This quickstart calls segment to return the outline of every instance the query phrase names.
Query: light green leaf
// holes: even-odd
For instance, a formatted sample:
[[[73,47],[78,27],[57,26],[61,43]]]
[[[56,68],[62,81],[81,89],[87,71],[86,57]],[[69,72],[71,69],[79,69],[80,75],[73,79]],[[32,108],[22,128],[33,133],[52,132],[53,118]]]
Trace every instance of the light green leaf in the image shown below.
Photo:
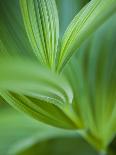
[[[89,3],[84,7],[82,9],[75,17],[71,23],[68,27],[63,37],[61,44],[61,50],[59,54],[59,59],[57,69],[58,71],[62,70],[62,69],[69,59],[74,52],[75,51],[78,49],[83,42],[88,36],[90,34],[96,30],[100,25],[114,13],[115,13],[116,8],[116,4],[115,0],[91,0],[90,3]]]
[[[23,148],[29,147],[30,146],[37,142],[40,139],[38,138],[42,139],[42,136],[44,139],[45,134],[47,137],[47,133],[49,136],[51,128],[40,123],[39,123],[36,121],[25,116],[26,115],[21,114],[7,106],[7,108],[5,107],[0,107],[0,153],[2,154],[9,155],[12,149],[12,152],[15,145],[24,144],[24,146]]]
[[[54,0],[20,0],[20,4],[23,17],[25,26],[28,36],[28,37],[33,48],[33,51],[36,55],[40,61],[48,66],[53,67],[55,63],[56,53],[57,53],[57,49],[59,34],[59,24],[57,10],[56,5]]]
[[[15,107],[20,109],[28,113],[37,119],[38,119],[52,125],[59,126],[65,128],[76,128],[78,127],[78,123],[73,112],[71,108],[71,106],[73,95],[69,85],[68,84],[62,77],[57,77],[59,76],[55,75],[46,69],[42,69],[44,68],[38,66],[34,61],[24,60],[16,59],[18,58],[8,59],[3,58],[1,59],[0,60],[0,88],[1,96],[9,103]]]
[[[11,155],[15,154],[15,155],[28,149],[34,145],[38,143],[42,143],[42,142],[54,137],[64,136],[69,134],[70,135],[72,133],[66,131],[51,127],[38,122],[24,115],[17,112],[9,107],[5,108],[6,107],[1,107],[0,110],[0,153],[3,154]],[[38,150],[39,151],[40,147]]]
[[[96,151],[95,151],[81,138],[77,132],[64,130],[59,129],[48,126],[38,122],[30,118],[29,118],[25,115],[19,113],[15,111],[9,107],[6,107],[2,108],[1,106],[0,111],[0,153],[3,155],[37,155],[41,153],[41,155],[55,154],[55,155],[59,154],[64,155],[68,153],[73,153],[73,155],[77,155],[77,151],[80,155],[86,154],[84,153],[88,152],[88,155],[94,154],[96,155]]]
[[[67,67],[66,74],[68,82],[60,75],[56,75],[48,70],[39,66],[39,64],[31,59],[30,60],[24,59],[22,60],[12,56],[11,52],[28,51],[26,45],[28,46],[25,41],[26,35],[23,39],[24,28],[22,31],[18,26],[18,19],[10,16],[15,13],[17,6],[12,13],[12,4],[6,1],[0,1],[0,8],[1,12],[0,17],[0,52],[2,53],[0,56],[0,100],[2,98],[16,108],[27,113],[33,117],[48,124],[68,129],[78,129],[83,127],[86,131],[84,138],[86,139],[99,150],[105,150],[116,133],[116,89],[115,85],[116,81],[116,52],[114,51],[115,47],[115,28],[114,19],[109,22],[108,27],[103,27],[80,49],[80,56],[76,54]],[[110,16],[115,12],[116,5],[114,0],[93,0],[84,7],[71,23],[65,33],[61,45],[61,49],[59,48],[59,53],[57,53],[58,39],[59,32],[58,29],[58,20],[55,2],[51,0],[20,0],[21,9],[27,33],[34,52],[40,61],[53,69],[55,66],[56,61],[58,61],[57,71],[61,71],[65,64],[73,53],[83,42],[88,36],[91,33],[99,26]],[[5,53],[11,56],[11,59],[3,57]],[[21,35],[17,34],[21,32]],[[76,61],[78,56],[78,62]]]
[[[116,134],[116,89],[115,85],[116,81],[116,51],[115,53],[116,46],[115,41],[116,29],[115,31],[116,23],[116,16],[114,15],[111,19],[106,22],[94,35],[87,40],[79,50],[79,52],[74,55],[70,62],[67,66],[65,72],[66,76],[68,79],[72,87],[74,95],[73,103],[73,107],[80,121],[84,123],[85,128],[88,129],[89,136],[91,137],[93,143],[99,148],[101,147],[104,148],[110,143],[112,139]]]

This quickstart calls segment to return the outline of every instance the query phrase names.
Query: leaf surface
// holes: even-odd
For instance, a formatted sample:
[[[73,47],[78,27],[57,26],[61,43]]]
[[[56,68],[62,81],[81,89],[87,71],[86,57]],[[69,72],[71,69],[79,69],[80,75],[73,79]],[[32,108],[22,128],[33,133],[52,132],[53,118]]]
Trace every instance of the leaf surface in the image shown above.
[[[82,9],[75,17],[68,27],[65,33],[61,42],[61,50],[59,53],[59,59],[58,63],[57,68],[58,71],[62,70],[62,69],[74,52],[77,51],[77,50],[88,36],[93,32],[106,20],[113,14],[114,14],[116,9],[116,5],[115,0],[91,0],[88,4],[83,7]]]
[[[55,63],[55,61],[57,50],[59,35],[59,23],[57,10],[56,5],[54,0],[20,0],[21,11],[22,13],[25,26],[28,36],[29,39],[33,49],[33,51],[40,61],[50,67],[53,67]]]
[[[45,122],[52,125],[59,126],[65,128],[77,128],[77,122],[72,110],[71,109],[72,100],[73,96],[72,91],[70,87],[63,77],[60,77],[56,75],[44,68],[39,66],[38,64],[32,61],[28,60],[23,60],[15,58],[15,60],[13,59],[8,59],[2,58],[0,61],[0,88],[1,96],[9,103],[17,108],[22,110],[28,113],[35,118]]]

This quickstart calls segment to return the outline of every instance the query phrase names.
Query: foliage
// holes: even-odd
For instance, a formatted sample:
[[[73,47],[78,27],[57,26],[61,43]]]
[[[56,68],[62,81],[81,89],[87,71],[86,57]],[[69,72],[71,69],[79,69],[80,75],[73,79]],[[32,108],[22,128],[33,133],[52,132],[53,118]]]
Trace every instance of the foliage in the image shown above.
[[[115,20],[116,18],[115,14],[116,6],[115,0],[92,0],[83,7],[70,23],[62,38],[59,31],[59,19],[56,4],[54,0],[19,0],[21,1],[12,0],[12,3],[5,0],[4,1],[0,0],[0,8],[1,12],[0,17],[0,92],[1,99],[2,98],[11,105],[19,110],[24,112],[37,119],[48,124],[65,129],[82,130],[81,135],[99,151],[107,151],[107,147],[114,137],[116,133],[116,89],[115,85],[116,81],[116,59],[115,30],[116,24]]]

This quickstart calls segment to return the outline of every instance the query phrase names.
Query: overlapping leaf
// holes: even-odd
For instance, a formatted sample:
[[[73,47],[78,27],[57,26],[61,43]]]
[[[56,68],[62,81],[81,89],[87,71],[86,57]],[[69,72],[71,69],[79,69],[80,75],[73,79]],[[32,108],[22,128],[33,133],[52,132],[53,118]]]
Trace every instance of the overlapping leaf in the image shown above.
[[[69,128],[76,128],[77,126],[75,116],[71,110],[71,105],[73,96],[72,91],[66,81],[50,72],[46,69],[44,69],[38,66],[35,62],[31,61],[26,61],[18,60],[17,57],[15,61],[14,59],[12,64],[12,60],[3,58],[0,61],[0,85],[1,95],[7,102],[16,107],[28,113],[37,119],[53,125],[58,126]]]
[[[2,108],[1,106],[0,113],[0,153],[9,155],[18,154],[19,152],[23,152],[24,150],[28,149],[37,143],[41,143],[41,142],[46,140],[47,139],[52,138],[56,136],[56,137],[60,135],[61,136],[69,133],[64,132],[64,130],[56,129],[53,128],[38,122],[24,115],[17,112],[9,107],[5,108],[7,107]],[[40,151],[40,148],[37,150]]]
[[[83,126],[87,132],[86,138],[99,149],[105,149],[115,134],[116,132],[116,89],[115,85],[116,81],[116,52],[111,49],[115,49],[114,39],[115,35],[114,31],[111,32],[108,28],[99,30],[94,37],[82,47],[81,52],[82,53],[79,63],[77,61],[77,57],[74,58],[69,65],[66,74],[72,87],[72,90],[68,83],[62,77],[55,75],[51,72],[38,66],[33,60],[20,60],[15,57],[10,60],[0,56],[0,95],[9,103],[18,109],[24,111],[39,120],[58,127],[76,129]],[[59,32],[58,18],[56,6],[54,0],[20,0],[20,4],[25,26],[33,51],[40,61],[51,68],[54,68],[58,58],[57,71],[61,71],[65,64],[73,53],[82,43],[86,39],[90,33],[95,31],[97,27],[101,25],[105,20],[115,12],[116,5],[115,0],[93,0],[84,7],[74,19],[69,26],[64,35],[58,55],[57,56],[57,51]],[[1,14],[0,15],[0,30],[1,34],[0,39],[0,52],[4,54],[10,50],[14,52],[15,51],[31,49],[30,47],[26,48],[29,44],[25,42],[26,35],[22,40],[22,36],[18,35],[18,32],[24,32],[18,26],[16,18],[12,20],[7,12],[7,8],[4,2],[0,1]],[[116,26],[108,25],[112,31]],[[12,8],[9,1],[9,8],[9,12]],[[108,23],[114,23],[112,20]],[[18,28],[16,32],[15,26]],[[105,32],[109,31],[109,33]]]
[[[116,133],[116,89],[115,85],[116,81],[116,51],[115,53],[116,46],[114,40],[116,32],[115,27],[116,26],[115,19],[115,14],[111,19],[96,32],[94,36],[87,41],[82,47],[79,52],[79,54],[74,56],[67,67],[66,72],[66,74],[72,86],[74,94],[73,106],[75,111],[76,111],[78,117],[81,122],[84,122],[85,127],[87,128],[91,138],[97,147],[106,147],[115,135]],[[78,55],[78,59],[77,58]]]
[[[37,155],[41,153],[41,155],[54,154],[59,154],[64,155],[68,153],[72,153],[73,151],[73,155],[77,154],[77,150],[80,155],[82,155],[88,151],[88,155],[96,153],[77,133],[77,132],[72,131],[74,132],[59,129],[48,126],[38,122],[28,117],[17,112],[9,107],[6,107],[2,108],[1,106],[0,111],[0,153],[3,155],[34,155],[32,154]],[[67,149],[67,146],[71,146],[69,147]]]

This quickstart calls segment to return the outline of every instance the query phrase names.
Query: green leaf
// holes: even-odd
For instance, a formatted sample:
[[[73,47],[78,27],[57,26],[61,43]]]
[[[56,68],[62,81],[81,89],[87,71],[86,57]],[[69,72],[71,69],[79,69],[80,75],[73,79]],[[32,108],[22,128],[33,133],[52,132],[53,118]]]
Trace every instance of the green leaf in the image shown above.
[[[25,26],[28,36],[29,39],[33,49],[33,51],[40,61],[50,67],[54,67],[57,50],[59,34],[59,24],[57,10],[56,5],[54,0],[20,0],[20,4],[24,22]]]
[[[76,53],[70,61],[65,70],[66,77],[67,77],[72,87],[73,92],[74,96],[73,101],[73,108],[77,114],[77,116],[84,125],[87,130],[91,143],[94,143],[100,150],[100,146],[102,149],[106,148],[116,134],[116,89],[115,85],[116,81],[116,51],[115,53],[116,46],[115,41],[116,29],[115,31],[116,23],[116,14],[111,19],[106,22],[94,35],[87,40],[79,50],[79,53]]]
[[[35,118],[50,124],[61,127],[66,128],[72,128],[74,129],[78,127],[77,124],[78,124],[75,115],[71,109],[71,105],[73,96],[72,91],[70,87],[66,81],[61,77],[57,77],[59,76],[55,75],[46,69],[41,68],[43,67],[38,66],[38,64],[33,61],[25,60],[27,59],[23,60],[17,58],[9,59],[2,58],[0,61],[0,88],[1,96],[9,103],[15,107],[24,111],[28,113]]]
[[[8,155],[11,150],[13,151],[14,146],[17,145],[21,144],[21,143],[29,147],[30,146],[38,141],[38,139],[42,137],[44,138],[44,135],[50,134],[50,130],[51,128],[35,121],[29,118],[22,114],[22,115],[16,111],[12,109],[9,107],[5,108],[4,106],[3,109],[0,105],[0,153],[2,154],[6,154]],[[40,132],[41,134],[41,135],[39,134]],[[39,135],[39,138],[38,137]]]
[[[66,131],[65,134],[61,136],[58,136],[45,139],[47,140],[42,141],[27,149],[26,149],[23,151],[18,152],[18,155],[33,155],[34,152],[34,155],[36,155],[40,154],[41,151],[41,155],[49,155],[47,154],[55,155],[53,154],[58,155],[67,155],[67,153],[69,154],[78,155],[76,154],[82,155],[86,154],[87,155],[98,155],[98,154],[94,149],[93,151],[92,147],[77,135],[75,134],[77,133],[72,133],[72,134],[70,133],[66,135]]]
[[[0,111],[0,153],[3,155],[37,155],[41,153],[41,155],[53,154],[57,155],[58,154],[64,155],[68,153],[72,153],[73,151],[73,155],[77,154],[78,151],[79,155],[83,155],[84,153],[91,154],[95,154],[96,155],[96,151],[95,151],[80,137],[78,133],[73,131],[73,132],[65,130],[63,130],[55,128],[45,125],[27,117],[26,115],[23,115],[17,112],[9,107],[6,107],[2,108],[1,106]]]
[[[23,21],[21,17],[20,8],[18,2],[18,0],[9,0],[11,1],[3,0],[5,1],[0,0],[0,56],[6,55],[10,56],[12,55],[16,55],[31,56],[31,58],[33,58],[32,51],[32,49],[30,45],[26,34],[24,24],[23,26]]]
[[[0,111],[0,153],[3,154],[11,155],[12,154],[17,154],[20,152],[22,152],[30,148],[38,143],[42,143],[42,142],[47,140],[48,139],[55,137],[63,136],[72,134],[72,133],[45,125],[34,120],[22,114],[22,115],[9,107],[5,108],[6,107],[2,108],[1,106]],[[40,149],[39,147],[38,152]]]
[[[116,5],[115,0],[91,0],[91,2],[89,3],[84,7],[82,9],[75,17],[71,23],[68,27],[63,37],[61,44],[61,50],[59,54],[59,59],[57,67],[58,72],[59,70],[60,72],[69,59],[74,52],[75,51],[80,47],[83,42],[88,36],[90,34],[96,30],[100,25],[114,13],[115,13],[116,7]]]
[[[2,53],[0,56],[0,94],[2,98],[16,108],[27,113],[38,120],[54,126],[69,129],[78,129],[83,127],[86,131],[84,137],[98,149],[106,149],[109,144],[116,133],[116,89],[115,85],[116,81],[116,52],[112,49],[116,49],[115,44],[115,28],[114,19],[112,19],[106,27],[103,26],[90,40],[85,43],[80,50],[80,56],[76,54],[67,67],[66,74],[68,81],[60,75],[56,75],[48,70],[42,67],[32,59],[30,60],[24,59],[22,60],[12,56],[11,52],[28,51],[25,47],[25,40],[22,36],[23,31],[21,31],[17,21],[21,18],[15,18],[10,16],[15,13],[17,6],[12,13],[12,5],[8,1],[8,7],[6,1],[0,1],[0,7],[1,11],[0,18],[0,52]],[[84,7],[71,23],[64,35],[61,45],[61,49],[59,48],[59,53],[57,53],[58,39],[59,32],[58,31],[58,18],[55,12],[56,8],[54,1],[40,0],[21,0],[20,3],[24,21],[27,33],[34,52],[40,61],[53,69],[55,65],[56,61],[58,61],[57,71],[61,71],[65,64],[73,53],[83,42],[88,36],[91,33],[99,26],[110,16],[115,12],[115,5],[114,0],[93,0]],[[6,52],[11,58],[11,59],[3,57]],[[78,62],[76,61],[78,56]],[[20,32],[22,32],[20,37]],[[24,34],[26,39],[25,32]]]

